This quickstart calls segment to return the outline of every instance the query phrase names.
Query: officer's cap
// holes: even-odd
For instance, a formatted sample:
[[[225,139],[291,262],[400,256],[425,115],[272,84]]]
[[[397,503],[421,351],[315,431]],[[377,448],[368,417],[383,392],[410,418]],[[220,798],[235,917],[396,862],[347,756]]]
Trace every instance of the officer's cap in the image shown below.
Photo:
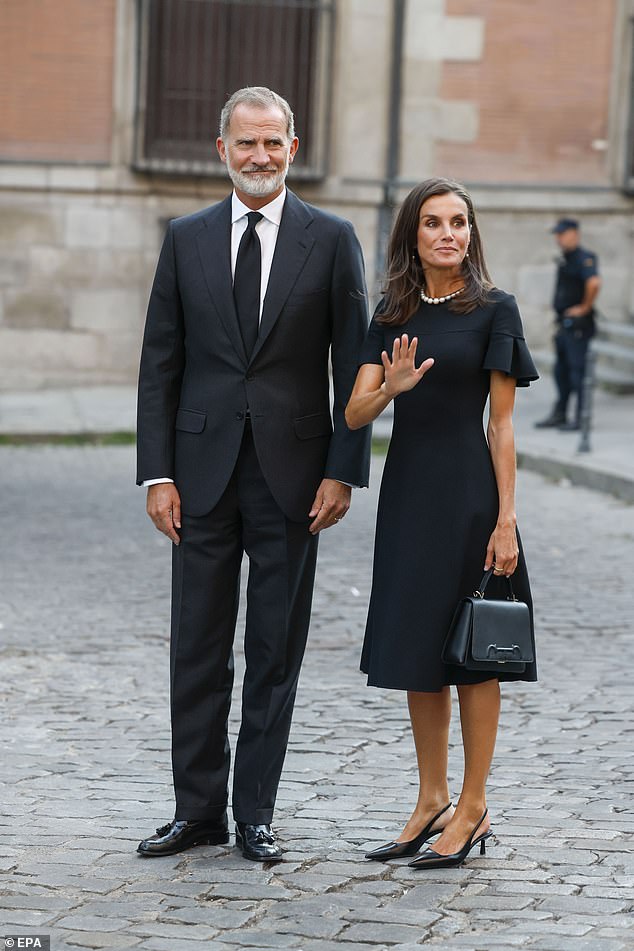
[[[552,234],[559,234],[571,229],[579,230],[579,224],[578,220],[571,218],[560,218],[552,229]]]

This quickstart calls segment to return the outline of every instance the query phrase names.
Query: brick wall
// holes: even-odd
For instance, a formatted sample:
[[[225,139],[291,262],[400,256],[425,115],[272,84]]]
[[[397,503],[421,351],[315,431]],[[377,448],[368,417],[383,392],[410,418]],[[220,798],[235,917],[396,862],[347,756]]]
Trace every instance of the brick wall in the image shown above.
[[[129,382],[135,379],[146,300],[166,218],[185,214],[223,197],[230,187],[227,179],[145,176],[131,171],[136,53],[135,0],[0,0],[0,389]],[[402,198],[412,183],[439,171],[471,182],[507,182],[510,188],[473,188],[494,280],[517,295],[532,346],[549,341],[555,246],[548,229],[561,213],[581,217],[585,242],[599,253],[604,281],[600,308],[613,319],[624,319],[634,306],[634,273],[631,268],[634,203],[614,189],[566,188],[570,183],[607,184],[605,154],[592,148],[593,140],[606,138],[615,8],[625,31],[628,11],[618,0],[409,0],[404,48]],[[391,5],[384,0],[339,0],[331,136],[331,175],[324,183],[293,183],[305,199],[354,221],[365,253],[371,289],[384,264],[377,259],[377,220],[385,163]],[[113,48],[121,71],[113,84]],[[622,100],[628,95],[626,71],[622,71]],[[520,191],[513,183],[535,184]]]
[[[484,48],[479,62],[451,62],[451,50],[443,67],[440,91],[441,99],[475,103],[478,116],[476,140],[466,143],[440,142],[436,148],[435,171],[471,182],[516,182],[608,184],[606,153],[596,145],[607,138],[607,129],[615,8],[614,0],[446,0],[446,15],[484,18]]]
[[[0,158],[6,160],[105,162],[109,160],[112,117],[112,83],[115,0],[1,0],[0,9]]]

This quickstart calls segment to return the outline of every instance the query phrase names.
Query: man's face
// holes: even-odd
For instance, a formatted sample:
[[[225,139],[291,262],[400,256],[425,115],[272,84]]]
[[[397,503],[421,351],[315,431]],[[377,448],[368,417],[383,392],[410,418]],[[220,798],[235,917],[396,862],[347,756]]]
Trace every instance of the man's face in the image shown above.
[[[262,108],[241,103],[234,109],[225,142],[219,137],[216,144],[222,161],[226,163],[229,174],[237,193],[256,198],[267,197],[271,200],[282,191],[290,163],[292,162],[299,143],[298,139],[289,140],[285,115],[276,107]]]
[[[572,251],[578,246],[579,240],[578,230],[575,228],[569,228],[564,231],[556,234],[556,239],[560,247],[563,252]]]

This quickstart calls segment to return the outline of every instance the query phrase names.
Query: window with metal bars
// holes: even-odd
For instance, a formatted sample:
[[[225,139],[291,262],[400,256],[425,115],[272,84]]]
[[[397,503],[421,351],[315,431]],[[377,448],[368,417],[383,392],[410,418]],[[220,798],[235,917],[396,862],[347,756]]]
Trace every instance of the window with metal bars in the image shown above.
[[[629,19],[630,41],[629,86],[629,115],[626,144],[626,157],[625,178],[624,189],[629,194],[634,194],[634,15]]]
[[[325,176],[334,0],[138,0],[139,30],[139,74],[136,125],[135,168],[177,174],[222,174],[224,168],[217,155],[215,145],[221,108],[234,90],[249,85],[268,86],[287,99],[293,109],[300,148],[292,168],[294,177],[317,178]]]

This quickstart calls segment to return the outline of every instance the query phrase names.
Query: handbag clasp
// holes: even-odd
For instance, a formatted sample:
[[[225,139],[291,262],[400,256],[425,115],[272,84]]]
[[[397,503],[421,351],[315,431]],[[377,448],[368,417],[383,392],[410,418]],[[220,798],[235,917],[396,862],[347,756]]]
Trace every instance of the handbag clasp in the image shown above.
[[[495,656],[504,653],[510,653],[514,655],[522,655],[518,645],[514,645],[511,647],[499,647],[495,644],[488,644],[487,654],[489,657],[493,654]],[[500,659],[499,663],[506,663],[505,659]]]

